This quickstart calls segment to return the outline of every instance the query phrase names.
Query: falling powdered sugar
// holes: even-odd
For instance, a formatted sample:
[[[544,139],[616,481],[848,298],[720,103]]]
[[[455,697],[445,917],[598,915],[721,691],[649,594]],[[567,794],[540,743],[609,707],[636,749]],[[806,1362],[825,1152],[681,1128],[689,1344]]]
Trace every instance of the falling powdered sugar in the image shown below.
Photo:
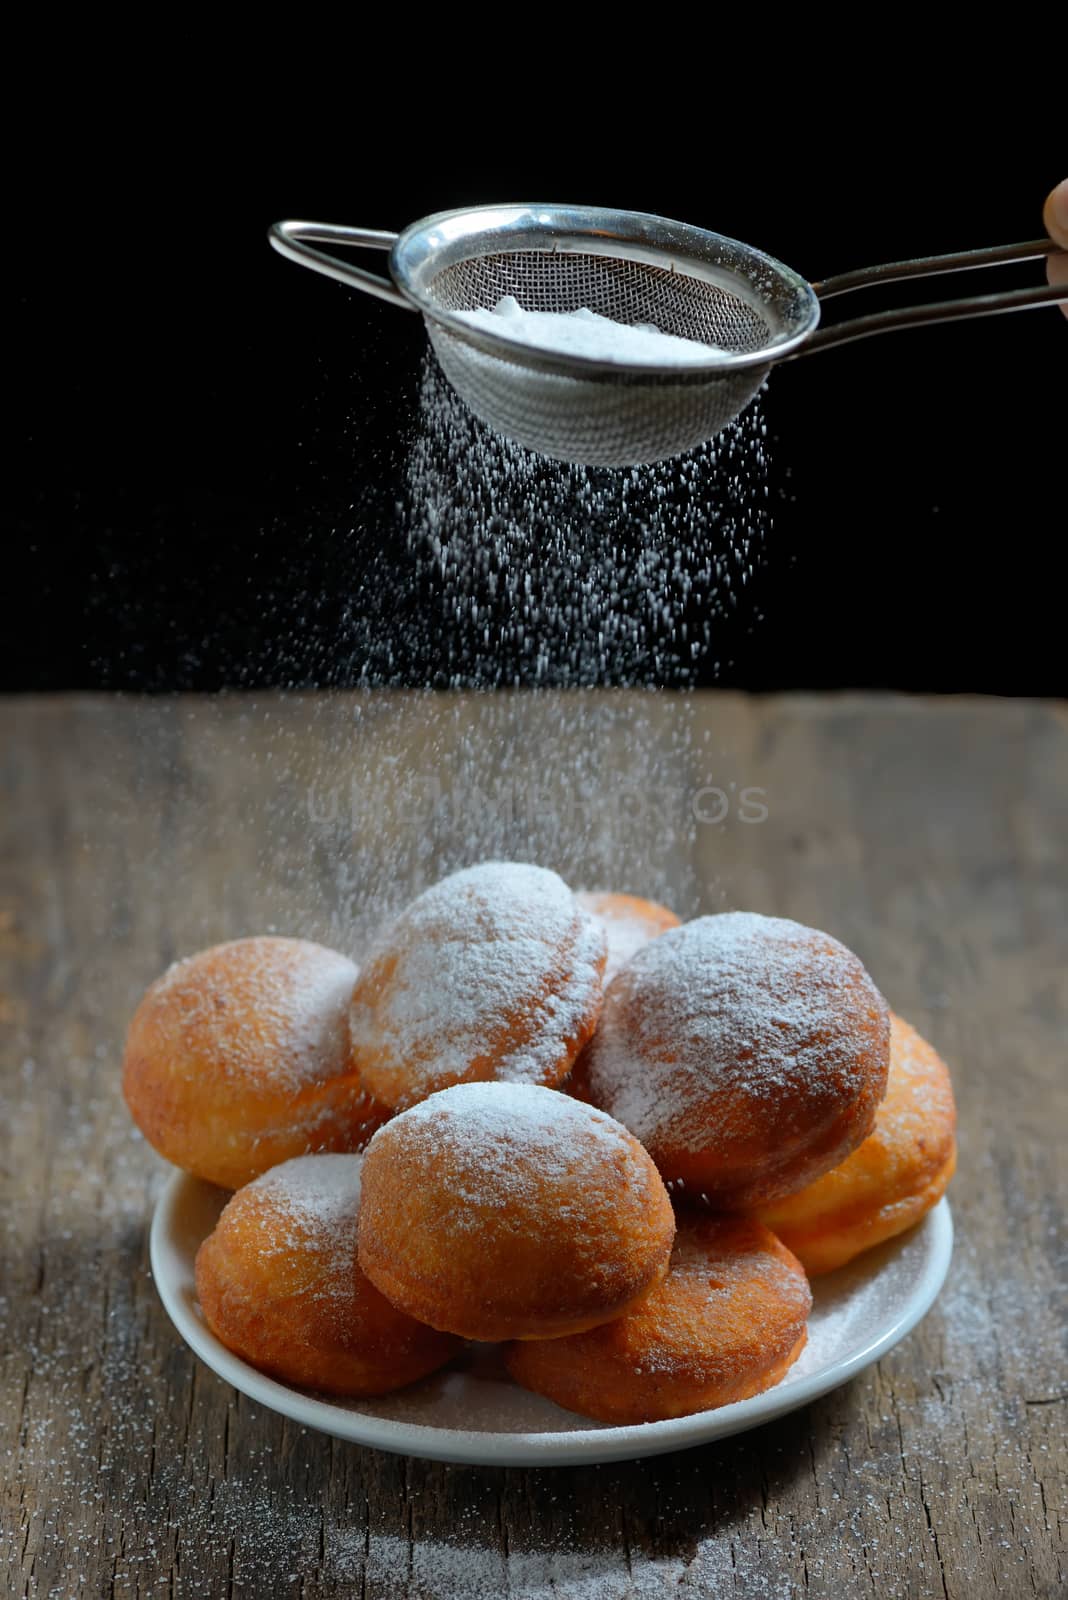
[[[391,508],[396,536],[382,537],[387,508],[357,501],[351,526],[339,528],[338,563],[360,548],[347,578],[348,592],[322,671],[329,683],[447,688],[640,686],[680,687],[711,678],[733,663],[735,647],[762,619],[755,586],[770,521],[768,436],[759,400],[712,441],[681,457],[636,468],[593,468],[542,457],[492,431],[466,408],[431,357],[427,359],[401,493]]]

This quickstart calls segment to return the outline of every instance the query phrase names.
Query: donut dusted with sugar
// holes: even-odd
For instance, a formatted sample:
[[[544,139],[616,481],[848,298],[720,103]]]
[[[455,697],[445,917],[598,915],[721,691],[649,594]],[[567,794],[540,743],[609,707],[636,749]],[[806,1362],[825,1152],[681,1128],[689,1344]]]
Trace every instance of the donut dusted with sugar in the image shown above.
[[[329,1154],[295,1158],[273,1169],[232,1196],[213,1231],[198,1249],[195,1271],[198,1296],[207,1324],[224,1345],[258,1368],[282,1380],[339,1395],[375,1395],[401,1387],[438,1368],[459,1350],[460,1340],[418,1324],[389,1303],[360,1271],[357,1259],[357,1217],[361,1198],[361,1155]]]
[[[486,1083],[458,1085],[435,1095],[393,1119],[373,1138],[365,1156],[363,1201],[359,1221],[359,1259],[362,1269],[392,1303],[428,1325],[477,1340],[549,1338],[593,1326],[620,1314],[647,1294],[666,1269],[675,1229],[671,1203],[655,1167],[637,1141],[611,1117],[558,1092],[529,1084]]]
[[[378,940],[354,988],[351,1012],[353,1060],[363,1085],[384,1104],[400,1108],[457,1083],[494,1080],[552,1086],[562,1079],[593,1032],[601,1006],[606,937],[555,873],[530,864],[491,862],[464,869],[438,882],[410,904]]]
[[[781,1236],[812,1275],[834,1270],[860,1253],[909,1228],[939,1201],[947,1188],[956,1167],[956,1112],[949,1070],[937,1053],[908,1023],[891,1014],[890,1063],[887,1092],[876,1113],[873,1133],[842,1163],[800,1191],[761,1208],[758,1216]]]
[[[693,1214],[680,1217],[668,1273],[641,1304],[610,1323],[564,1338],[513,1344],[505,1354],[508,1371],[520,1384],[571,1410],[609,1424],[626,1425],[682,1416],[745,1399],[778,1383],[803,1350],[812,1296],[801,1264],[768,1229],[748,1218],[712,1218]]]
[[[314,943],[287,938],[255,937],[218,945],[176,963],[148,989],[130,1024],[124,1058],[123,1089],[130,1112],[144,1135],[164,1157],[198,1177],[235,1189],[283,1160],[314,1150],[358,1150],[389,1113],[363,1092],[351,1059],[347,1014],[358,969],[345,956]]]
[[[606,987],[618,972],[642,946],[669,929],[680,925],[678,916],[661,904],[633,895],[603,891],[581,891],[575,895],[579,903],[603,929],[607,942],[607,958],[603,980]]]
[[[746,913],[727,913],[695,920],[663,934],[640,949],[609,986],[598,1032],[583,1064],[587,1097],[622,1122],[643,1142],[667,1181],[723,1210],[746,1208],[795,1191],[845,1159],[869,1134],[885,1090],[889,1057],[889,1013],[885,1002],[858,958],[831,936],[791,921]]]

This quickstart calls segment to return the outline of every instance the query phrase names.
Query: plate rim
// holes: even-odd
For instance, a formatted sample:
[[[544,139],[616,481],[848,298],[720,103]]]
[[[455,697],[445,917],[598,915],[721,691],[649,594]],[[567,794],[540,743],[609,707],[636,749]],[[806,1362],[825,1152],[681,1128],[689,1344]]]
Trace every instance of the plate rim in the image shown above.
[[[631,1425],[548,1432],[495,1432],[434,1427],[350,1411],[270,1378],[227,1349],[186,1303],[167,1257],[185,1261],[173,1239],[173,1224],[186,1188],[204,1182],[180,1170],[170,1176],[156,1203],[150,1228],[149,1251],[152,1276],[163,1307],[180,1337],[215,1374],[250,1399],[294,1421],[349,1442],[402,1455],[469,1465],[504,1466],[541,1466],[604,1463],[685,1449],[755,1427],[803,1406],[847,1382],[896,1346],[925,1316],[943,1286],[952,1256],[954,1232],[951,1210],[946,1196],[916,1225],[929,1231],[928,1257],[917,1287],[881,1333],[838,1362],[742,1401],[685,1417]]]

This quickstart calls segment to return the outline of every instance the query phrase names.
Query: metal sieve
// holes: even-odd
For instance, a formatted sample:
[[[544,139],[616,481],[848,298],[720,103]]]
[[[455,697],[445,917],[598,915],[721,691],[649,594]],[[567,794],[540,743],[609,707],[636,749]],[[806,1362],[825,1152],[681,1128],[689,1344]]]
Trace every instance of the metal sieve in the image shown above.
[[[751,246],[699,228],[647,214],[588,207],[520,204],[441,212],[393,233],[295,221],[275,223],[268,237],[277,251],[314,270],[423,315],[430,341],[449,380],[472,411],[496,431],[541,454],[590,465],[623,466],[651,462],[687,451],[716,434],[746,407],[775,363],[878,333],[1068,300],[1068,288],[1047,285],[885,311],[819,329],[821,302],[846,291],[900,279],[1037,258],[1057,249],[1050,239],[888,264],[811,284],[787,266]],[[672,366],[612,362],[533,348],[517,339],[466,324],[456,312],[494,305],[509,294],[526,310],[568,312],[584,307],[625,324],[644,323],[709,346],[707,364]],[[390,278],[380,277],[315,247],[319,244],[389,250]]]

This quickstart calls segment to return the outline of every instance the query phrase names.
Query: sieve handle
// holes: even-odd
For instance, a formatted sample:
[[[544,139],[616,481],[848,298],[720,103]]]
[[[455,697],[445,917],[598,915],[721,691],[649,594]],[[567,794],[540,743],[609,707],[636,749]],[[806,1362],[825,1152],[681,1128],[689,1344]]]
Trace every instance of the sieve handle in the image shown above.
[[[1059,247],[1049,237],[1030,241],[976,250],[909,259],[862,269],[834,276],[812,285],[821,301],[840,294],[886,282],[1000,265],[1039,258],[1058,252]]]
[[[1068,284],[1047,284],[878,312],[816,330],[795,354],[803,355],[873,335],[934,323],[968,319],[1050,304],[1068,303]],[[1011,245],[889,263],[836,276],[812,285],[821,303],[837,295],[889,282],[1030,260],[1063,253],[1053,241],[1047,238]]]
[[[390,250],[399,235],[392,233],[344,226],[296,221],[282,221],[272,225],[268,234],[269,243],[282,255],[321,274],[409,310],[415,309],[389,278],[379,276],[313,246],[313,242],[356,248]]]

